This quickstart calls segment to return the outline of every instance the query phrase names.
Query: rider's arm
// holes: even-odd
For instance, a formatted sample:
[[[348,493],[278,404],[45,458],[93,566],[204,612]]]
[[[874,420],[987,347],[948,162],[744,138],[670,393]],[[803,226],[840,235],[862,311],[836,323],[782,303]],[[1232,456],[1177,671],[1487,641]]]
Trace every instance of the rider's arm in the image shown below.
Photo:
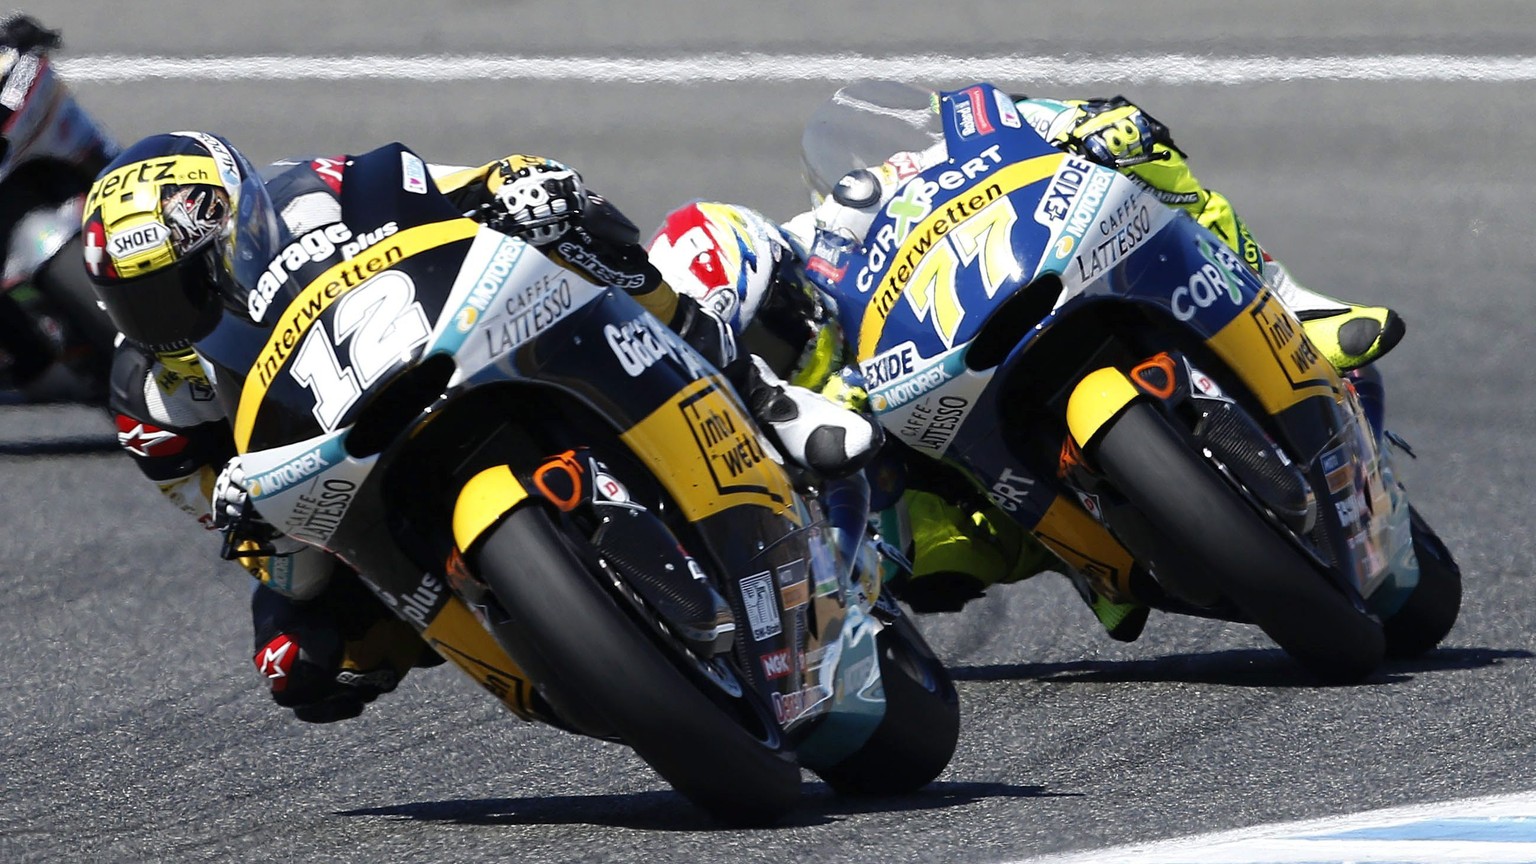
[[[1284,265],[1261,248],[1225,196],[1202,185],[1191,172],[1184,153],[1174,143],[1167,127],[1121,96],[1106,100],[1055,102],[1047,100],[1020,100],[1020,111],[1043,136],[1059,146],[1128,175],[1169,206],[1184,210],[1234,249],[1292,311],[1314,313],[1309,320],[1308,334],[1338,368],[1352,368],[1384,353],[1403,335],[1402,320],[1386,307],[1367,307],[1321,294],[1299,283]],[[1364,339],[1370,350],[1347,346],[1341,339],[1345,321],[1370,320],[1371,327],[1357,328],[1349,343],[1357,347],[1365,334],[1383,334]],[[1347,308],[1356,310],[1340,317]]]
[[[640,241],[639,229],[613,205],[600,195],[585,193],[578,231],[568,231],[538,247],[558,263],[596,282],[617,285],[719,367],[728,366],[735,358],[734,341],[728,327],[689,298],[678,294],[650,262]],[[429,165],[429,170],[440,191],[466,213],[495,202],[498,189],[521,174],[550,167],[560,170],[570,170],[560,163],[538,156],[512,155],[475,167]]]
[[[205,378],[190,379],[174,360],[169,364],[125,341],[117,348],[112,369],[109,408],[115,419],[119,441],[143,474],[160,488],[171,502],[210,529],[209,496],[219,468],[235,451],[229,425]]]
[[[1108,99],[1072,100],[1019,99],[1018,108],[1046,138],[1059,147],[1121,172],[1134,179],[1166,205],[1183,210],[1233,248],[1254,271],[1261,271],[1265,255],[1226,197],[1204,185],[1193,175],[1183,151],[1175,143],[1167,127],[1123,96]]]
[[[236,453],[231,428],[217,399],[191,353],[153,355],[124,340],[114,355],[108,406],[116,422],[119,441],[139,469],[167,499],[210,531],[214,529],[210,508],[213,488],[221,467]],[[320,592],[332,569],[325,552],[308,548],[288,556],[246,556],[237,560],[252,576],[280,593],[301,598]]]

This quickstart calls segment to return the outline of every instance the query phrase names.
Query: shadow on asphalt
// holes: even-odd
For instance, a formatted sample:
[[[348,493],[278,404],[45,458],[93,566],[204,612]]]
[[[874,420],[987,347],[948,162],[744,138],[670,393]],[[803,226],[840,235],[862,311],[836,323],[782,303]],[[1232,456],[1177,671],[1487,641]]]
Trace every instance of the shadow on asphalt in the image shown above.
[[[951,675],[958,681],[984,681],[1029,680],[1048,683],[1194,683],[1254,687],[1319,687],[1328,685],[1320,684],[1279,649],[1239,649],[1223,651],[1173,655],[1147,660],[1115,661],[1092,660],[1048,663],[950,667]],[[1389,661],[1362,685],[1394,684],[1412,680],[1416,674],[1497,666],[1507,660],[1521,660],[1536,657],[1531,651],[1484,648],[1441,648],[1415,659]]]
[[[722,827],[673,791],[658,791],[629,794],[447,800],[338,811],[336,816],[373,817],[473,825],[545,825],[578,824],[657,831],[722,831]],[[834,794],[822,783],[807,783],[800,806],[781,824],[763,831],[831,824],[842,816],[887,812],[938,811],[991,799],[1049,797],[1070,797],[1077,793],[1051,793],[1043,787],[995,783],[935,782],[914,794],[886,797],[845,797]]]
[[[94,436],[67,436],[54,439],[29,439],[0,441],[0,456],[75,455],[116,454],[122,449],[115,435],[107,435]]]

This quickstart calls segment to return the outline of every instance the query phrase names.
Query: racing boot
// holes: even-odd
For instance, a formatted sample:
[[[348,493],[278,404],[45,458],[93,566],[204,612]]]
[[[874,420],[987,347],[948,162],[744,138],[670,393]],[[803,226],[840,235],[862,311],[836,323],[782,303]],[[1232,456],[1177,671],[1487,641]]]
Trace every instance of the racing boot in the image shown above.
[[[955,505],[936,494],[910,488],[903,496],[901,506],[905,509],[912,550],[912,572],[895,577],[890,584],[894,594],[916,612],[924,613],[960,611],[968,602],[980,598],[991,585],[1014,583],[1062,565],[1050,551],[1003,513],[986,509],[978,511]]]
[[[787,459],[827,477],[843,477],[858,471],[872,459],[883,441],[882,429],[872,418],[843,406],[809,389],[788,384],[778,377],[761,358],[754,355],[745,373],[744,385],[739,388],[755,421],[769,432]]]
[[[1150,607],[1136,601],[1118,602],[1098,592],[1083,573],[1073,568],[1065,568],[1063,572],[1110,637],[1120,642],[1133,642],[1139,638],[1149,617]]]
[[[329,723],[356,717],[381,694],[393,691],[410,667],[440,664],[440,659],[409,624],[395,615],[350,572],[343,572],[312,600],[297,601],[259,583],[251,599],[256,649],[252,660],[260,674],[269,681],[271,696],[278,705],[291,709],[298,720],[313,723]]]
[[[1262,273],[1282,302],[1298,316],[1308,337],[1323,355],[1342,373],[1367,365],[1383,356],[1402,339],[1406,331],[1405,321],[1394,311],[1386,307],[1355,304],[1315,292],[1299,284],[1278,260],[1265,256]]]

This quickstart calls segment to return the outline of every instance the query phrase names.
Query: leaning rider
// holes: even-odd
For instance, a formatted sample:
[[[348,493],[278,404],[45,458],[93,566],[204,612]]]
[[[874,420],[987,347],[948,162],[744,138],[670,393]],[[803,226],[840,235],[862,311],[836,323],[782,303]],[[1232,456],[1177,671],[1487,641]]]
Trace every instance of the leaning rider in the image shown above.
[[[225,313],[248,318],[251,295],[279,253],[318,229],[343,223],[343,203],[353,177],[386,177],[408,191],[446,196],[454,213],[485,212],[487,224],[522,238],[587,280],[622,288],[725,371],[785,454],[828,474],[857,470],[878,444],[879,427],[811,392],[762,375],[749,357],[736,358],[732,332],[690,298],[676,295],[646,258],[636,227],[601,196],[587,192],[578,173],[558,161],[513,155],[475,168],[429,166],[403,145],[392,144],[361,155],[297,160],[274,165],[267,181],[228,140],[202,131],[149,136],[123,151],[95,180],[85,208],[86,264],[101,301],[124,338],[115,357],[110,400],[122,444],[169,499],[211,529],[269,537],[280,553],[242,558],[256,580],[252,602],[256,666],[270,684],[272,698],[306,722],[329,722],[357,716],[378,694],[391,691],[409,668],[441,662],[411,627],[386,608],[343,563],[321,550],[281,537],[250,508],[231,426],[193,344],[210,334]]]
[[[855,172],[812,209],[779,226],[746,207],[714,203],[692,203],[668,215],[651,244],[650,255],[670,284],[724,313],[740,330],[747,349],[772,360],[782,377],[855,407],[863,403],[858,379],[846,373],[856,362],[838,322],[837,298],[818,288],[806,275],[807,254],[819,232],[833,232],[857,243],[906,175],[946,159],[942,142],[922,153],[895,154],[905,164],[906,174],[885,166]],[[1338,300],[1306,288],[1258,244],[1226,198],[1197,180],[1166,126],[1123,97],[1063,101],[1015,97],[1016,107],[1032,126],[1057,147],[1122,172],[1170,207],[1183,210],[1228,244],[1302,321],[1309,338],[1342,373],[1371,363],[1391,349],[1404,336],[1404,321],[1391,309]],[[957,611],[993,584],[1015,582],[1049,569],[1069,572],[1068,567],[968,484],[950,484],[944,493],[908,487],[900,498],[913,554],[913,576],[893,587],[917,612]],[[1072,579],[1111,636],[1128,642],[1139,637],[1148,609],[1138,603],[1118,603],[1095,593],[1083,578]],[[865,186],[858,202],[839,200],[842,192]],[[864,297],[849,296],[841,302],[864,303]]]

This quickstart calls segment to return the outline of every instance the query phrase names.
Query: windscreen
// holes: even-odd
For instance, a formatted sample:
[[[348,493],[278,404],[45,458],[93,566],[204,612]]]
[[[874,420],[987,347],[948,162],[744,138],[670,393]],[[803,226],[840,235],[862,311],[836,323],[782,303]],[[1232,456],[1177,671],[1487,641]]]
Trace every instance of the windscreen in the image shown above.
[[[878,166],[893,154],[904,151],[922,151],[943,139],[942,124],[936,109],[936,95],[934,91],[903,83],[884,81],[861,81],[840,89],[813,113],[802,136],[802,157],[806,180],[816,204],[826,197],[845,174],[856,169]]]

